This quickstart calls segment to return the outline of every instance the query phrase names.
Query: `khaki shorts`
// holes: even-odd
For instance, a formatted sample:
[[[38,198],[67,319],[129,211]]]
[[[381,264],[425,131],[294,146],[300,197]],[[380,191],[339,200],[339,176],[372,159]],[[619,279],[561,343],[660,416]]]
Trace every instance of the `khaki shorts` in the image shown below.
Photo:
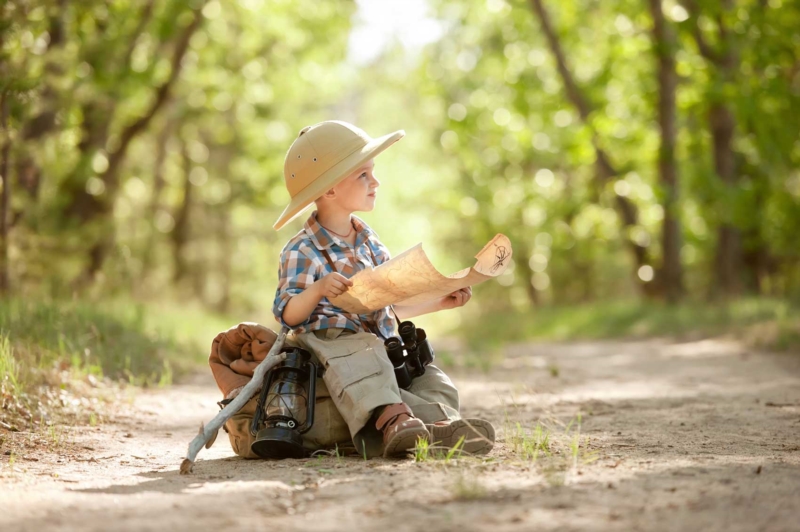
[[[399,390],[395,379],[393,369],[380,339],[373,334],[362,332],[356,333],[343,329],[324,329],[289,337],[285,344],[309,350],[325,370],[323,377],[317,380],[314,425],[304,436],[304,446],[311,450],[354,444],[359,453],[372,456],[381,454],[382,436],[370,421],[374,410],[383,405],[404,402],[410,406],[415,415],[426,423],[459,418],[459,404],[458,391],[445,373],[433,365],[427,366],[425,374],[415,379],[408,390]],[[249,429],[256,407],[257,395],[225,424],[234,453],[245,458],[258,458],[250,449],[253,439]]]

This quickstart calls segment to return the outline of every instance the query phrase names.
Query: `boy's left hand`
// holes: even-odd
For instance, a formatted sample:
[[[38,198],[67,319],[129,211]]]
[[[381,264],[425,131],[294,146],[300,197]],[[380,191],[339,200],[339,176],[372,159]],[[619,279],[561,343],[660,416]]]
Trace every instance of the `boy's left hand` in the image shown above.
[[[471,287],[466,287],[451,293],[441,298],[441,309],[450,309],[463,306],[469,301],[472,295],[472,291]]]

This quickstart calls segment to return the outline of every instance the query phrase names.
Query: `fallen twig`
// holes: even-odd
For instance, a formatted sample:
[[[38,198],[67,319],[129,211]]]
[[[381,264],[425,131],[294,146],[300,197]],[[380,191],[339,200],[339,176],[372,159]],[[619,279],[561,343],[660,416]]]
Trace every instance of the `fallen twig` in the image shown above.
[[[265,359],[256,367],[253,377],[237,396],[206,425],[201,425],[199,433],[189,444],[187,456],[180,465],[180,474],[187,474],[191,472],[196,457],[200,450],[205,446],[224,424],[246,404],[262,384],[265,374],[273,367],[286,358],[284,354],[279,354],[289,330],[287,327],[283,327]]]

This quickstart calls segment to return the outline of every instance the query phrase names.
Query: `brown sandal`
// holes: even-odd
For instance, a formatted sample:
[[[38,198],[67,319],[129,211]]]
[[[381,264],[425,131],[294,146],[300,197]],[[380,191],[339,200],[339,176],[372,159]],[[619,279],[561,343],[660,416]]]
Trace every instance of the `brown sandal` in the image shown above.
[[[410,408],[404,402],[385,406],[376,423],[376,429],[383,431],[384,457],[402,456],[415,447],[418,439],[424,438],[430,440],[430,434],[422,420],[414,417]]]

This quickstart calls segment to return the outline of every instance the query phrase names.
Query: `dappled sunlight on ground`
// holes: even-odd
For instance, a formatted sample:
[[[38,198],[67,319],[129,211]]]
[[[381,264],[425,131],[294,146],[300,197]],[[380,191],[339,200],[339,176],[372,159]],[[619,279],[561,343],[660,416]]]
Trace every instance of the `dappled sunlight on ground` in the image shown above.
[[[0,516],[0,529],[102,530],[111,519],[124,530],[200,527],[204,528],[269,526],[287,530],[385,529],[536,530],[786,530],[800,519],[796,502],[800,497],[800,361],[794,357],[750,352],[728,342],[707,341],[683,343],[664,341],[510,345],[503,359],[483,373],[461,369],[450,372],[460,391],[464,415],[489,418],[497,427],[499,442],[488,457],[391,461],[329,456],[276,462],[246,461],[233,456],[224,433],[211,449],[201,452],[192,475],[180,477],[176,470],[197,427],[216,413],[218,394],[209,375],[170,389],[143,392],[110,423],[97,428],[69,431],[72,454],[39,457],[39,461],[19,461],[0,478],[0,496],[9,510]],[[525,453],[537,426],[549,443],[534,456]]]

